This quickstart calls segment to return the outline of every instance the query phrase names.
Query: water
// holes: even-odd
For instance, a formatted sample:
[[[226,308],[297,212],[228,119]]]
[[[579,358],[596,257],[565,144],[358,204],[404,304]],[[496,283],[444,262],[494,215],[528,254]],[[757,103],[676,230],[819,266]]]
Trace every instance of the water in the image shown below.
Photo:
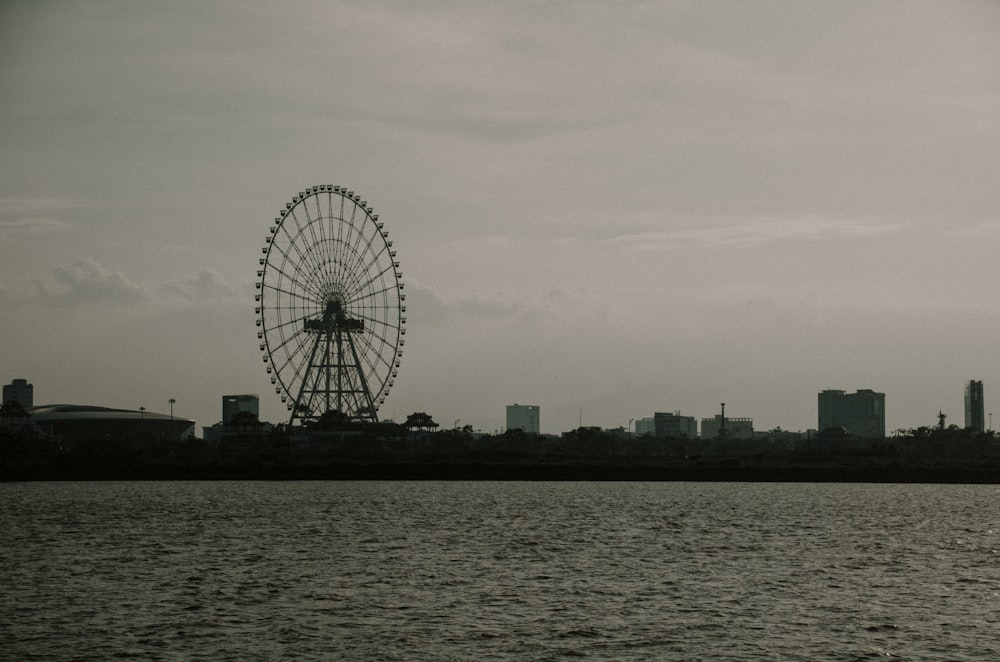
[[[131,657],[144,660],[350,659],[363,660],[554,660],[577,657],[594,660],[989,660],[1000,659],[1000,545],[996,486],[690,483],[360,482],[123,482],[0,484],[0,658],[23,660],[100,660]]]

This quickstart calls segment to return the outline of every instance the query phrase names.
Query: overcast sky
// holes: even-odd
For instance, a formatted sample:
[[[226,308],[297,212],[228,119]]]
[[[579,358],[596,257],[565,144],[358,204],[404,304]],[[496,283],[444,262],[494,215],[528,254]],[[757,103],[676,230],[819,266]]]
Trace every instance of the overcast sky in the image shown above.
[[[39,403],[74,403],[168,412],[208,425],[220,420],[223,393],[261,393],[262,418],[280,422],[287,414],[267,380],[256,337],[253,294],[259,251],[276,212],[308,185],[342,184],[362,193],[391,232],[407,288],[407,342],[398,379],[380,414],[398,419],[424,410],[442,424],[501,430],[507,404],[539,404],[543,432],[557,433],[583,424],[616,427],[663,410],[708,418],[726,401],[726,415],[753,417],[756,429],[815,427],[819,390],[871,388],[886,393],[887,429],[935,424],[939,408],[962,426],[964,382],[982,379],[988,412],[1000,396],[1000,5],[994,2],[232,2],[7,2],[0,9],[0,383],[27,377]]]

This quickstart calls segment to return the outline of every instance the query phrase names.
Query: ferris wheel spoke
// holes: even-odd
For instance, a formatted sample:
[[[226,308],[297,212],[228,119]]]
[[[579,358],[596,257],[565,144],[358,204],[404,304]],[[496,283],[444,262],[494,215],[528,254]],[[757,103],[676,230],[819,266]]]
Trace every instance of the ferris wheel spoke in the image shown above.
[[[293,367],[289,387],[294,388],[303,375],[301,371],[308,354],[309,334],[299,333],[288,338],[286,342],[288,346],[284,348],[286,356],[284,365]],[[294,392],[288,394],[294,397]]]
[[[314,295],[308,298],[305,293],[285,289],[276,285],[274,286],[265,285],[262,289],[262,293],[269,292],[279,295],[283,295],[294,301],[298,301],[299,305],[308,303],[319,306],[321,303],[321,297]]]
[[[316,288],[314,284],[306,283],[299,277],[298,272],[294,274],[290,274],[284,270],[284,265],[288,264],[294,266],[295,262],[287,252],[282,247],[272,243],[272,249],[282,256],[282,266],[280,267],[276,264],[272,265],[266,265],[264,271],[266,277],[268,273],[268,266],[276,272],[280,276],[294,284],[305,292],[309,292],[318,299],[321,299],[321,294]]]
[[[306,200],[303,205],[303,212],[306,216],[307,224],[312,242],[310,246],[316,250],[316,255],[315,259],[317,266],[316,274],[323,280],[329,281],[329,273],[328,262],[324,253],[325,244],[322,238],[323,216],[322,202],[320,196],[316,195]],[[310,212],[308,200],[315,199],[316,207],[316,214],[315,219]],[[321,230],[317,236],[317,229]]]
[[[336,268],[335,271],[338,282],[344,283],[349,281],[352,270],[353,257],[350,252],[350,247],[343,244],[337,246],[336,256],[333,262]]]
[[[366,240],[367,235],[359,229],[355,236],[345,243],[345,249],[350,260],[345,263],[345,269],[350,273],[354,273],[360,261],[362,253],[360,247]],[[352,211],[352,227],[356,223],[355,219],[357,215],[358,208],[356,205]],[[365,221],[369,220],[366,212],[362,212]]]
[[[305,341],[305,334],[295,328],[297,320],[288,321],[271,328],[279,334],[280,342],[273,344],[272,353],[284,352],[287,359],[291,360]]]
[[[285,357],[281,362],[275,362],[272,364],[276,374],[282,390],[284,390],[286,396],[294,394],[296,374],[295,363],[295,354]]]
[[[355,208],[354,201],[342,196],[338,218],[337,233],[337,242],[335,246],[337,255],[337,263],[339,267],[338,278],[343,277],[344,264],[348,257],[346,252],[351,244],[354,227],[353,224],[353,216]],[[347,213],[350,209],[351,214],[351,218],[347,218]]]
[[[357,317],[365,321],[366,331],[372,323],[383,327],[394,328],[387,319],[389,311],[383,307],[374,307],[367,309],[363,309],[357,312]],[[378,333],[374,329],[370,329],[374,333]]]
[[[299,290],[292,296],[310,301],[322,301],[322,294],[314,280],[307,280],[303,277],[308,274],[301,273],[291,262],[286,261],[279,267],[275,267],[276,270],[277,280],[272,284],[274,288],[282,288],[283,291],[289,291],[283,288],[286,282]],[[293,273],[288,273],[290,269]]]
[[[355,233],[353,229],[353,220],[348,226],[348,230],[346,236],[342,235],[342,239],[336,246],[335,264],[337,265],[337,277],[339,281],[343,282],[354,269],[354,264],[356,260],[354,254],[354,243],[360,235]],[[356,213],[356,206],[352,212],[352,220]]]
[[[333,193],[328,191],[326,200],[327,208],[326,215],[321,214],[321,221],[318,226],[323,253],[325,260],[325,273],[332,282],[336,282],[338,275],[336,271],[336,250],[338,243],[334,230],[334,223],[341,213],[340,209],[343,198],[338,195],[336,209],[334,204]]]
[[[346,243],[341,247],[342,269],[345,274],[351,274],[355,273],[361,261],[361,258],[358,253],[358,244],[364,240],[363,236],[359,235],[352,238],[350,245]]]
[[[319,267],[319,264],[313,256],[309,255],[308,247],[314,246],[314,242],[308,242],[305,231],[311,224],[307,206],[304,199],[301,205],[294,207],[290,210],[289,215],[295,224],[297,241],[294,244],[299,253],[300,259],[308,264],[310,272],[315,273]],[[306,217],[304,229],[299,213]],[[299,245],[304,243],[304,247]]]
[[[379,383],[380,390],[385,380],[381,377],[381,373],[379,367],[373,359],[378,358],[380,362],[382,358],[377,355],[373,356],[367,353],[363,358],[363,359],[369,369],[369,374],[374,375]],[[390,367],[383,362],[386,368]]]
[[[324,214],[323,203],[323,197],[319,195],[315,196],[316,203],[317,221],[316,229],[319,235],[319,239],[318,243],[325,243],[326,239],[325,228],[326,230],[326,220],[329,214],[332,214],[332,209],[329,209],[330,205],[330,199],[331,193],[327,193],[326,198],[328,209],[328,214]]]
[[[385,263],[392,264],[395,259],[392,255],[392,251],[383,238],[380,242],[373,241],[368,247],[365,253],[360,256],[363,261],[357,266],[357,270],[361,272],[365,272],[370,270],[381,263]]]
[[[306,219],[306,226],[309,231],[311,242],[311,246],[319,245],[319,241],[316,234],[316,230],[312,213],[310,212],[308,201],[315,198],[317,205],[317,212],[316,219],[322,218],[322,211],[319,206],[320,202],[318,196],[310,196],[302,203],[302,211]]]
[[[321,266],[321,270],[320,277],[327,283],[335,283],[337,279],[333,261],[331,255],[331,247],[328,241],[323,239],[316,245],[316,249]]]
[[[295,342],[300,344],[304,342],[302,336],[305,334],[293,332],[286,337],[282,338],[281,342],[276,345],[273,349],[274,352],[280,351],[284,351],[289,355],[294,354],[296,347]],[[301,323],[301,320],[291,320],[280,325],[276,325],[273,329],[283,329],[290,327],[292,324]],[[291,350],[287,349],[290,346],[294,348]]]
[[[373,334],[385,344],[395,345],[400,328],[398,324],[394,324],[387,321],[372,318],[371,322],[379,328],[372,328],[371,333]]]
[[[272,240],[272,245],[276,245],[279,251],[285,259],[285,261],[297,265],[301,268],[301,264],[309,262],[304,255],[298,241],[299,227],[297,221],[294,216],[294,212],[290,211],[283,218],[279,228],[284,237],[285,241],[277,244]],[[289,232],[289,226],[287,222],[290,217],[295,224],[296,233]],[[283,249],[283,245],[295,251],[294,257],[287,251]]]
[[[363,274],[369,271],[372,265],[377,263],[383,252],[372,246],[376,237],[372,236],[366,238],[365,243],[364,250],[356,250],[352,256],[353,260],[350,266],[350,272],[354,274]],[[386,255],[385,257],[391,262],[391,256]],[[371,259],[366,258],[371,254]],[[386,253],[388,252],[386,246]]]
[[[350,288],[352,292],[363,292],[377,280],[381,279],[384,282],[388,273],[394,269],[393,263],[389,262],[380,272],[374,273],[366,273],[354,282],[352,283]]]
[[[293,236],[288,230],[284,221],[281,226],[288,241],[288,245],[296,252],[297,261],[293,261],[297,266],[300,271],[307,273],[315,273],[317,266],[315,259],[308,255],[301,245],[304,241],[304,235],[301,224],[295,211],[295,207],[285,216],[285,222],[289,218],[291,218],[295,226],[296,231]],[[286,254],[286,258],[290,258],[290,255]]]
[[[355,273],[348,285],[348,289],[352,294],[352,298],[359,298],[365,296],[365,290],[370,287],[371,283],[377,279],[383,274],[373,272],[370,270],[363,272],[355,272]],[[391,268],[392,264],[390,262],[387,267]]]
[[[311,262],[317,265],[308,276],[313,289],[321,299],[325,296],[325,292],[329,290],[329,287],[332,280],[327,260],[322,253],[322,249],[318,246],[309,248],[310,255],[309,258]]]
[[[288,288],[285,283],[279,282],[274,284],[264,283],[261,289],[263,294],[270,292],[276,297],[284,297],[291,301],[319,305],[322,299],[318,292],[313,291],[304,284],[289,278],[287,280],[292,289]]]
[[[366,354],[379,354],[379,348],[386,346],[387,342],[386,338],[377,332],[366,330],[361,336],[355,335],[359,344],[363,347]]]
[[[335,200],[336,204],[331,203],[331,212],[333,212],[336,206],[336,214],[331,213],[331,236],[335,236],[338,243],[342,242],[342,237],[344,213],[346,201],[346,197],[342,194],[336,196]],[[333,221],[337,221],[337,225],[336,232],[334,232]]]
[[[365,260],[365,256],[370,252],[372,244],[377,234],[381,239],[381,233],[374,221],[370,221],[371,232],[358,232],[354,238],[348,243],[345,243],[345,269],[349,273],[357,273],[361,267]],[[365,211],[364,216],[364,220],[370,220]]]
[[[396,288],[394,285],[385,285],[384,280],[381,289],[377,289],[369,291],[366,295],[368,297],[377,297],[386,295],[391,292],[395,292]]]
[[[345,269],[344,264],[345,258],[343,245],[338,242],[329,244],[328,253],[329,272],[333,281],[342,285],[345,278]]]
[[[394,268],[395,263],[393,258],[388,255],[388,251],[382,252],[372,252],[371,259],[364,263],[357,266],[354,271],[362,280],[366,274],[370,274],[382,267],[382,274],[389,268]],[[381,260],[386,265],[379,265]]]
[[[320,227],[321,243],[318,249],[322,252],[323,266],[323,271],[326,281],[330,283],[336,283],[338,278],[337,272],[335,252],[336,246],[335,240],[326,234],[326,224],[321,222]]]

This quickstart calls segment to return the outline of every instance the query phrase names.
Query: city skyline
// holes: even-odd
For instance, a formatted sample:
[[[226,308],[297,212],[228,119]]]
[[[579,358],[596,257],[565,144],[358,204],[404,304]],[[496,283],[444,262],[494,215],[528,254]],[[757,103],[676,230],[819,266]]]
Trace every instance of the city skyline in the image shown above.
[[[614,427],[661,410],[712,416],[719,401],[762,428],[814,428],[817,391],[867,387],[886,394],[886,430],[934,424],[939,409],[962,422],[961,386],[971,378],[997,384],[1000,366],[991,329],[1000,327],[1000,314],[981,293],[996,290],[1000,199],[1000,84],[993,65],[1000,50],[1000,7],[975,3],[704,4],[391,7],[306,2],[293,11],[263,4],[250,13],[212,2],[185,7],[108,2],[62,6],[8,2],[0,11],[4,53],[0,67],[0,136],[7,154],[0,179],[0,378],[26,378],[36,386],[35,400],[166,411],[171,398],[179,416],[214,424],[222,393],[260,393],[261,418],[279,422],[287,416],[261,365],[254,325],[254,273],[268,227],[278,210],[307,185],[342,184],[363,194],[394,237],[409,297],[407,352],[380,416],[400,420],[416,410],[488,431],[503,428],[505,404],[532,401],[543,408],[542,431],[556,433],[581,424]]]
[[[625,430],[639,434],[673,437],[705,438],[705,425],[711,426],[707,438],[714,438],[721,427],[739,429],[739,433],[732,433],[734,439],[749,439],[752,434],[775,431],[804,433],[820,431],[829,427],[844,427],[851,433],[864,438],[882,429],[882,436],[889,437],[900,431],[911,431],[921,427],[935,427],[923,423],[891,428],[885,427],[885,394],[861,388],[851,395],[841,390],[827,389],[818,393],[818,405],[814,413],[815,426],[796,429],[777,424],[766,428],[755,425],[753,416],[725,414],[724,403],[722,412],[707,416],[684,415],[680,411],[660,412],[630,417],[624,425],[610,424],[584,425],[581,410],[579,427],[595,427],[607,430]],[[504,424],[495,428],[481,428],[459,418],[451,426],[439,424],[442,430],[455,429],[471,426],[474,431],[489,434],[501,433],[509,429],[519,428],[527,432],[554,435],[572,431],[575,427],[555,431],[541,429],[540,420],[542,406],[505,404]],[[992,431],[992,413],[986,414],[981,381],[972,380],[965,383],[965,426],[960,426],[953,421],[949,426],[970,428],[977,432]],[[248,411],[269,424],[285,423],[285,420],[267,420],[260,415],[259,394],[222,395],[222,412],[219,420],[203,421],[193,420],[197,429],[224,426],[231,415],[238,411]],[[27,380],[15,379],[4,385],[5,401],[8,393],[21,392]],[[878,400],[874,423],[866,420],[873,412],[867,410],[871,396]],[[93,406],[90,402],[47,402],[36,406],[69,405]],[[977,388],[976,406],[970,410],[969,399],[970,387]],[[969,411],[977,412],[979,425],[969,423]],[[161,414],[152,407],[141,406],[133,410]],[[177,400],[171,397],[168,401],[170,419],[174,417],[172,409]],[[950,414],[940,409],[936,417],[940,426],[942,414],[946,421]],[[831,404],[831,395],[839,401],[851,401],[852,405]],[[649,423],[650,429],[640,431],[640,423]],[[408,414],[392,421],[402,424]],[[823,425],[824,418],[828,419],[831,425]],[[432,420],[436,416],[428,412]]]

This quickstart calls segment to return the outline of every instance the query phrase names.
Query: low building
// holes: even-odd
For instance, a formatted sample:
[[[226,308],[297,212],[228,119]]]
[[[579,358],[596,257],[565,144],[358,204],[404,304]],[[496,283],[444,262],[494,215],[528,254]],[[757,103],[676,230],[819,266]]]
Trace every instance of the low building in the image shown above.
[[[753,418],[743,418],[725,417],[716,414],[713,418],[702,418],[701,423],[701,438],[706,439],[715,439],[719,438],[732,439],[753,439]]]
[[[204,441],[214,444],[218,444],[229,438],[238,437],[266,437],[270,435],[273,428],[273,424],[259,421],[259,395],[255,394],[222,395],[222,417],[221,421],[211,426],[202,427]]]
[[[222,396],[222,423],[228,424],[234,415],[240,412],[245,412],[252,413],[255,417],[259,417],[259,395],[255,394],[240,394],[238,395],[226,395]]]
[[[651,436],[655,434],[655,421],[653,417],[638,419],[635,422],[635,432],[636,436],[644,436],[648,435]]]
[[[673,413],[656,412],[653,417],[654,425],[654,435],[659,438],[667,438],[678,439],[683,438],[692,439],[697,438],[697,420],[691,416],[682,416],[678,410],[677,412]]]
[[[254,437],[265,438],[270,436],[274,428],[270,422],[258,422],[245,425],[239,424],[228,424],[218,423],[212,426],[203,426],[203,441],[217,445],[228,439],[239,437],[244,438]]]

